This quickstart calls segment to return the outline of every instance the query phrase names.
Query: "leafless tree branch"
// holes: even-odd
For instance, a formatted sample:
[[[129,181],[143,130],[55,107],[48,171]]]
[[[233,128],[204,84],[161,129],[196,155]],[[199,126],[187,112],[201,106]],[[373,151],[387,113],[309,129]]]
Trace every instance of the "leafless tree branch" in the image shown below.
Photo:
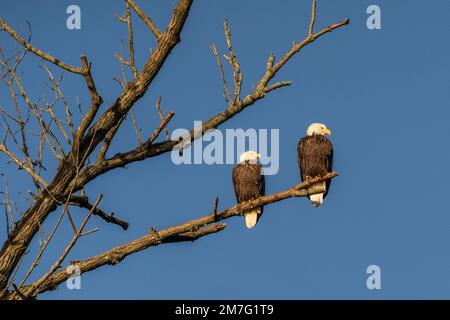
[[[334,178],[337,174],[333,172],[322,177],[318,177],[308,180],[289,189],[273,194],[260,197],[251,201],[239,204],[218,213],[214,212],[208,215],[171,227],[158,231],[152,228],[150,233],[128,243],[124,244],[92,257],[76,263],[82,273],[91,271],[105,265],[114,265],[120,262],[127,256],[153,246],[157,246],[161,244],[183,241],[192,241],[209,234],[219,232],[225,228],[225,224],[214,224],[214,223],[236,216],[242,215],[243,212],[249,209],[262,206],[281,201],[288,198],[297,197],[304,197],[319,193],[323,193],[325,190],[324,185],[316,183]],[[43,283],[29,285],[36,288],[36,293],[41,293],[45,291],[54,289],[61,283],[67,280],[70,276],[65,270],[56,272]],[[28,287],[24,287],[22,291],[29,291]]]
[[[82,74],[84,70],[82,69],[71,66],[52,56],[34,47],[11,28],[4,20],[0,18],[0,26],[12,37],[20,44],[26,48],[29,51],[49,62],[50,62],[65,70],[73,73]]]
[[[100,209],[101,208],[96,207],[93,212],[94,215],[98,216],[104,220],[105,221],[109,223],[115,224],[121,227],[122,227],[123,230],[127,230],[129,225],[128,222],[127,222],[116,217],[112,214],[109,214]],[[94,205],[90,203],[88,197],[86,196],[72,196],[70,199],[69,204],[72,205],[78,206],[90,210],[94,207]]]
[[[149,28],[153,33],[157,40],[159,40],[161,36],[161,32],[158,29],[154,24],[150,18],[139,8],[133,0],[127,0],[127,2],[133,9],[143,21]]]

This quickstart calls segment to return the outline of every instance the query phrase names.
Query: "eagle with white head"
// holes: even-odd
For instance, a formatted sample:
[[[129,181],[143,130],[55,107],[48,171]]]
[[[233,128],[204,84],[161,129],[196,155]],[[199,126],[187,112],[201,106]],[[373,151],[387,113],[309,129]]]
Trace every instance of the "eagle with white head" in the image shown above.
[[[261,155],[253,151],[246,151],[240,155],[240,162],[233,168],[232,177],[235,192],[238,203],[240,203],[255,199],[265,194],[265,181],[261,164],[256,161]],[[244,212],[245,221],[247,228],[254,228],[263,212],[263,207],[257,207]]]
[[[297,147],[298,155],[298,164],[300,169],[301,179],[303,181],[308,180],[306,179],[325,175],[326,174],[332,172],[333,160],[333,147],[331,141],[325,136],[332,134],[325,124],[319,123],[312,123],[307,130],[306,136],[300,139]],[[326,182],[322,182],[326,191],[323,193],[309,196],[310,201],[314,207],[318,207],[323,204],[323,201],[328,193],[331,181],[327,180]]]

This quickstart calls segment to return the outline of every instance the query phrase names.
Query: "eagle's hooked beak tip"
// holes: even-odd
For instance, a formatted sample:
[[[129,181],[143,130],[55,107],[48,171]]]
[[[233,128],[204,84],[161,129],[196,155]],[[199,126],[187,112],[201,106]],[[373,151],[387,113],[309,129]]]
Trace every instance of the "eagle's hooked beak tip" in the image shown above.
[[[327,135],[331,135],[331,131],[327,128],[325,128],[324,130],[323,128],[323,133]]]

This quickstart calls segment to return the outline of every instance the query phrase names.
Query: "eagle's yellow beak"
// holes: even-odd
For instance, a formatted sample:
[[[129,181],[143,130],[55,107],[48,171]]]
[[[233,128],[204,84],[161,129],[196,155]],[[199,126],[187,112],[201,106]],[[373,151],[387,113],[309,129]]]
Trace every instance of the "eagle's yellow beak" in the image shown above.
[[[322,130],[323,134],[327,135],[331,135],[331,131],[327,128],[325,128]]]
[[[261,158],[261,156],[258,152],[256,155],[256,158]]]

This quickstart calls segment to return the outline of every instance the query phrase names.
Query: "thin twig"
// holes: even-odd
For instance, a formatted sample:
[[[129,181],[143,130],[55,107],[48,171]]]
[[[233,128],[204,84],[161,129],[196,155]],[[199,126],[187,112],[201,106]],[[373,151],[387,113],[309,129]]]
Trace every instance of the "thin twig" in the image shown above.
[[[159,40],[161,36],[161,32],[158,29],[154,24],[150,18],[141,10],[133,0],[127,0],[127,2],[133,9],[152,32],[156,38],[158,40]]]
[[[8,32],[11,37],[12,37],[29,51],[49,62],[50,62],[67,71],[78,74],[83,74],[83,69],[78,68],[71,66],[52,56],[32,46],[17,33],[3,20],[0,17],[0,25],[4,30]]]
[[[165,118],[161,110],[161,96],[158,96],[157,100],[156,101],[156,108],[160,118],[161,122],[164,122]],[[170,136],[169,131],[166,124],[166,126],[164,126],[164,129],[166,137],[166,141],[170,140]]]
[[[228,85],[225,78],[225,74],[223,69],[223,65],[220,57],[218,53],[217,49],[213,43],[211,46],[211,50],[212,50],[214,55],[216,58],[218,65],[224,89],[224,97],[226,102],[229,106],[231,109],[233,105],[233,99],[230,92]]]

